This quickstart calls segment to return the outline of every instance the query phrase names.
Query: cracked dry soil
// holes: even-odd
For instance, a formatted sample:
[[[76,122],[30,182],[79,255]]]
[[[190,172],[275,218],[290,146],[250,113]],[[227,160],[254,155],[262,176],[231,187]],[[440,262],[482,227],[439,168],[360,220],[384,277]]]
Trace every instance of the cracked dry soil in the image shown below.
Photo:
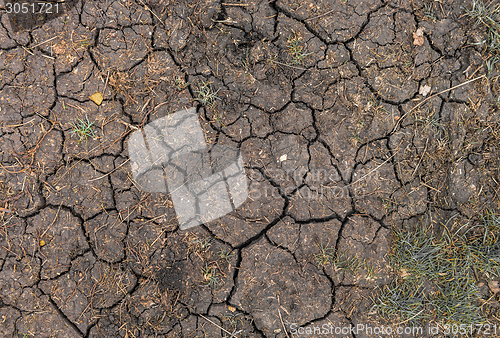
[[[269,0],[237,1],[102,0],[76,2],[64,15],[25,30],[13,31],[3,3],[0,28],[0,337],[231,337],[291,337],[291,324],[304,327],[330,324],[339,327],[361,324],[381,325],[382,319],[370,312],[374,291],[390,282],[394,274],[387,260],[394,229],[426,223],[438,232],[452,215],[462,222],[475,221],[485,208],[498,209],[500,119],[495,103],[498,92],[496,79],[483,77],[450,91],[444,91],[486,73],[483,52],[476,44],[481,33],[463,16],[464,1],[445,0],[437,2],[387,0],[319,1]],[[169,194],[139,191],[133,180],[127,150],[128,135],[152,121],[191,106],[196,107],[208,144],[230,144],[242,150],[250,191],[249,199],[238,209],[218,220],[181,232]],[[318,264],[320,249],[355,256],[362,265],[354,272],[336,269],[332,264]],[[94,123],[94,136],[80,142],[73,132],[73,123],[87,118]],[[200,83],[210,83],[217,95],[212,105],[201,104],[198,92]],[[423,45],[414,45],[413,33],[423,27]],[[100,106],[88,98],[98,91],[105,99]],[[365,332],[348,332],[345,337],[373,337]],[[418,92],[425,85],[432,91],[425,97]]]

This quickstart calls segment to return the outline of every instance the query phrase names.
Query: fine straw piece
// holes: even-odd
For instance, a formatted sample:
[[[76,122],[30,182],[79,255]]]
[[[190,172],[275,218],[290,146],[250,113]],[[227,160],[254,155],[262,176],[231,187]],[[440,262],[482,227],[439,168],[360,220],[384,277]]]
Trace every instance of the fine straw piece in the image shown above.
[[[404,118],[406,117],[413,111],[427,101],[436,96],[442,94],[460,87],[480,79],[486,77],[484,74],[480,76],[455,86],[442,91],[435,94],[425,99],[419,103],[402,116],[396,123],[395,125],[389,134],[390,135],[392,135],[396,130],[399,125]]]

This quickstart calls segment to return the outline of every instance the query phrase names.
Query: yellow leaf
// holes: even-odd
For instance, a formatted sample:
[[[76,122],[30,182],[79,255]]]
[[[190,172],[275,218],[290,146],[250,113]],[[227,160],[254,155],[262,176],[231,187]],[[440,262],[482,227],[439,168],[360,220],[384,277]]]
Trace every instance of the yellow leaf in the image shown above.
[[[103,100],[103,97],[101,93],[99,92],[97,92],[91,96],[90,97],[91,100],[98,105],[102,105],[101,104]]]
[[[229,311],[234,312],[236,311],[236,308],[232,306],[228,305],[227,307]]]
[[[44,240],[40,240],[40,244],[39,242],[41,248],[42,247],[46,245],[44,244],[46,244]]]

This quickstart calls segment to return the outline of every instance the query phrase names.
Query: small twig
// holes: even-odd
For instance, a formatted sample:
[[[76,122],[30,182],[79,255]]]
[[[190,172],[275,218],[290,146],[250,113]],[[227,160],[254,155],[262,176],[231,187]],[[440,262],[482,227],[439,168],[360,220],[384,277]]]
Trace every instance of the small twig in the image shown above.
[[[229,337],[234,337],[234,332],[233,334],[230,332],[226,330],[222,327],[218,325],[212,321],[201,314],[198,315],[201,316],[201,317],[217,327],[226,333],[232,336]]]
[[[280,306],[279,296],[277,297],[278,303],[278,312],[279,316],[282,326],[287,338],[289,338],[289,335],[288,334],[285,326],[281,315],[280,308],[281,304]]]
[[[318,15],[314,17],[309,18],[303,21],[307,21],[319,18],[327,15],[335,11],[336,10],[331,10],[329,11],[328,11],[322,14]]]
[[[467,77],[470,78],[476,74],[481,68],[483,68],[484,65],[482,65],[476,69],[470,76]]]
[[[128,127],[129,127],[134,130],[139,130],[139,128],[128,123],[118,119],[117,121],[116,119],[116,121],[125,125]]]
[[[271,62],[284,66],[288,66],[288,67],[300,70],[302,70],[306,71],[307,69],[299,67],[294,66],[287,64],[279,62],[274,60],[270,60]]]
[[[415,318],[416,317],[426,309],[422,309],[422,310],[410,318],[407,319],[401,322],[396,324],[396,326],[400,326],[400,325],[405,323]]]
[[[110,73],[108,69],[107,77],[106,79],[104,88],[102,93],[104,97],[105,93],[107,86],[109,78],[109,73]]]
[[[150,102],[152,98],[150,96],[147,101],[144,105],[141,110],[141,114],[142,113]]]
[[[152,243],[150,246],[151,247],[159,240],[161,236],[165,233],[166,229],[164,229],[157,237]]]
[[[426,182],[421,181],[420,183],[425,186],[437,192],[437,193],[441,193],[440,190],[437,189],[427,184],[426,183]]]
[[[0,168],[4,170],[9,173],[14,174],[18,174],[23,172],[27,170],[29,168],[25,168],[19,171],[11,171],[6,169],[6,167],[4,167],[0,162]],[[14,167],[12,166],[7,166],[10,167]]]
[[[12,125],[8,125],[2,126],[5,128],[14,128],[22,126],[29,124],[29,123],[34,124],[34,120],[35,120],[34,118],[26,122],[21,124]]]
[[[23,49],[31,55],[33,56],[35,54],[33,53],[23,46],[21,46]]]
[[[230,337],[227,338],[233,338],[237,337],[234,335],[241,333],[243,330],[236,331],[236,327],[233,331],[233,332]]]
[[[159,21],[163,26],[165,26],[164,24],[157,14],[153,11],[145,4],[143,4],[145,3],[141,0],[138,1],[143,5],[145,9],[153,14]]]
[[[9,197],[0,201],[0,204],[3,204],[7,202],[19,199],[23,194],[22,192],[17,195]]]
[[[83,108],[72,104],[66,103],[66,105],[68,105],[70,107],[81,110],[82,112],[86,114],[87,113]]]
[[[92,182],[103,178],[111,174],[115,171],[117,170],[124,165],[131,159],[129,158],[120,165],[108,173],[102,176],[89,180],[88,181],[88,182]]]
[[[356,181],[345,186],[347,187],[351,185],[355,184],[361,181],[378,169],[393,158],[399,151],[398,149],[398,152],[397,152],[391,156],[386,160],[380,164],[380,165],[373,169],[369,172]]]
[[[422,155],[413,173],[412,174],[412,179],[415,174],[421,162],[422,162],[423,158],[425,155],[427,149],[428,141],[429,140],[427,137],[425,147]]]
[[[60,36],[57,36],[53,37],[49,39],[35,45],[31,47],[28,48],[32,49],[46,43],[55,39],[59,37]]]
[[[168,102],[164,102],[157,105],[153,110],[154,111],[155,111],[160,107],[163,105],[168,104],[166,103],[171,103],[167,101]]]
[[[460,87],[480,79],[486,77],[486,75],[482,75],[480,76],[455,86],[442,91],[432,95],[419,103],[414,107],[407,112],[398,120],[393,128],[389,134],[389,135],[393,134],[403,119],[406,117],[413,111],[424,103],[438,95],[442,94]]]
[[[230,3],[222,3],[222,5],[229,6],[248,6],[248,4],[244,4]]]
[[[47,232],[52,226],[56,221],[62,205],[62,203],[61,203],[54,218],[52,222],[47,228],[41,235],[40,238],[43,238],[44,236]]]
[[[154,111],[153,110],[149,110],[145,115],[140,125],[141,128],[143,128],[145,124],[150,113]]]

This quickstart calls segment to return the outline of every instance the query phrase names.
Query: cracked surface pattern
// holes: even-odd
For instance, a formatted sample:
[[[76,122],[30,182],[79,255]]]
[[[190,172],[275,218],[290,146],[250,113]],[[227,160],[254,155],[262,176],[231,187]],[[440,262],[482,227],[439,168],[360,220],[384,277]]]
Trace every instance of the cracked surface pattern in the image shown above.
[[[437,228],[453,214],[467,222],[485,208],[499,209],[498,183],[500,119],[495,105],[498,87],[486,78],[446,91],[486,72],[480,48],[470,44],[469,34],[473,29],[462,14],[465,1],[440,0],[431,18],[427,2],[390,0],[322,1],[268,0],[238,1],[105,0],[76,2],[64,15],[27,30],[13,31],[4,7],[0,7],[0,337],[231,337],[289,337],[290,327],[332,325],[342,327],[380,320],[370,313],[372,291],[390,282],[392,272],[388,263],[393,228],[424,222]],[[196,107],[206,141],[211,145],[224,144],[241,149],[249,187],[249,199],[234,212],[189,230],[180,231],[170,194],[139,191],[133,179],[127,151],[129,135],[154,120],[188,107]],[[362,265],[354,273],[320,262],[322,253],[355,256]],[[79,142],[72,125],[87,118],[94,123],[94,136]],[[200,83],[210,83],[217,96],[212,105],[201,104]],[[419,28],[424,28],[424,45],[413,45],[413,33]],[[89,97],[99,91],[105,100],[99,106]],[[426,98],[419,91],[426,84],[432,89]],[[292,44],[301,47],[302,56],[291,53]]]

